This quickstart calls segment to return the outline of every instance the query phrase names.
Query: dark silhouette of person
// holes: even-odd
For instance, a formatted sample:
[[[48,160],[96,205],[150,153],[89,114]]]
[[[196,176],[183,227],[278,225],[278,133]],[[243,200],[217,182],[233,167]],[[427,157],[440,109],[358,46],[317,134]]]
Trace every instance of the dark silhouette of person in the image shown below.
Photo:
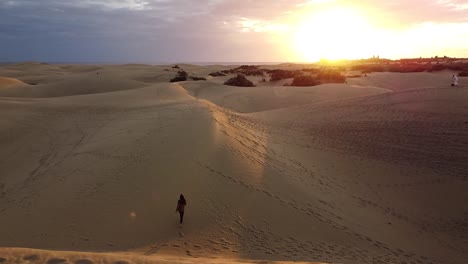
[[[186,204],[187,204],[185,198],[183,194],[180,194],[180,197],[177,204],[176,211],[177,212],[179,212],[180,218],[180,224],[182,224],[183,223],[184,211]]]

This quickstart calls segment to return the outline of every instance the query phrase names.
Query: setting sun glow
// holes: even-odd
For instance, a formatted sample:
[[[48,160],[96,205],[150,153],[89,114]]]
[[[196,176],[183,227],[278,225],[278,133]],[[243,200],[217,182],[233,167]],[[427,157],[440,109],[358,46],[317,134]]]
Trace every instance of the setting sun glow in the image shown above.
[[[376,31],[361,13],[353,9],[337,8],[330,10],[322,11],[314,14],[302,20],[299,24],[293,38],[293,45],[297,54],[307,61],[317,61],[321,59],[333,60],[342,59],[352,59],[368,57],[378,53],[375,49],[376,45]]]

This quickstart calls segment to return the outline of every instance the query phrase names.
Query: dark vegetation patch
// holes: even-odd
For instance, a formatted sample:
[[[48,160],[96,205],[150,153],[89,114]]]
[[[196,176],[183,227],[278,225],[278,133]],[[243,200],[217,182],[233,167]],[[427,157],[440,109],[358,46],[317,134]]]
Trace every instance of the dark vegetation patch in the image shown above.
[[[261,82],[266,82],[267,80],[266,76],[270,75],[269,81],[278,81],[286,79],[296,79],[292,85],[308,86],[332,82],[345,82],[345,77],[336,70],[332,70],[328,68],[315,68],[317,67],[305,68],[300,70],[266,69],[262,69],[258,66],[252,65],[244,65],[224,71],[210,73],[210,76],[224,76],[228,74],[239,74],[227,82],[234,83],[231,85],[238,86],[251,87],[250,83],[245,82],[239,75],[244,76],[261,76],[262,78]]]
[[[326,83],[345,83],[346,77],[341,74],[340,70],[327,67],[321,68],[311,68],[299,70],[265,70],[270,76],[270,81],[276,81],[293,78],[291,86],[313,86]]]
[[[432,58],[404,59],[393,61],[384,59],[364,60],[354,61],[351,67],[351,70],[360,71],[363,73],[380,72],[397,72],[401,73],[420,72],[435,72],[444,70],[463,71],[468,71],[468,62],[465,60],[445,57],[441,58],[436,57]]]
[[[221,72],[213,72],[209,74],[209,75],[213,77],[217,77],[226,76],[226,74]]]
[[[444,70],[446,69],[446,65],[442,64],[433,64],[435,65],[431,65],[431,66],[428,70],[429,72],[440,71]]]
[[[320,81],[322,83],[343,83],[346,81],[346,77],[343,75],[342,75],[340,71],[331,69],[325,69],[323,70],[322,70],[317,73],[317,77]]]
[[[276,69],[278,70],[267,70],[267,72],[270,76],[270,81],[277,81],[285,79],[293,78],[301,74],[301,72],[299,71],[286,70],[282,70]]]
[[[206,81],[206,78],[202,77],[190,76],[191,79],[195,81]]]
[[[294,76],[293,82],[292,80],[291,86],[313,86],[321,84],[317,77],[309,75],[300,75],[295,77]]]
[[[169,81],[171,82],[175,82],[186,81],[188,76],[188,73],[182,70],[180,70],[174,78]]]
[[[332,69],[321,69],[316,72],[316,74],[297,74],[292,81],[291,86],[313,86],[328,83],[344,83],[346,80],[346,76],[342,75],[340,71]]]
[[[241,74],[237,74],[237,76],[232,78],[228,80],[223,84],[231,86],[248,87],[254,87],[254,85],[251,81],[247,79],[245,75]]]
[[[319,68],[303,68],[301,71],[304,73],[308,73],[313,74],[319,73],[321,69]],[[344,68],[343,70],[345,70]]]
[[[448,65],[447,64],[447,69],[457,71],[468,71],[468,62],[464,63],[456,63]]]
[[[221,71],[221,73],[226,74],[242,74],[248,76],[263,76],[264,74],[264,70],[260,69],[258,66],[252,65],[243,65],[232,69],[226,70]]]
[[[458,76],[463,77],[468,77],[468,71],[463,71],[465,72],[460,72],[458,75]]]
[[[176,82],[187,81],[188,77],[189,78],[195,81],[204,81],[207,79],[203,77],[193,76],[189,76],[189,75],[186,71],[182,69],[177,65],[173,67],[171,68],[173,68],[177,66],[178,69],[180,69],[177,73],[175,77],[170,80],[170,82]]]
[[[387,71],[390,72],[406,73],[417,72],[423,72],[428,71],[428,69],[427,65],[423,64],[416,64],[410,63],[412,64],[398,64],[390,65],[387,67]]]

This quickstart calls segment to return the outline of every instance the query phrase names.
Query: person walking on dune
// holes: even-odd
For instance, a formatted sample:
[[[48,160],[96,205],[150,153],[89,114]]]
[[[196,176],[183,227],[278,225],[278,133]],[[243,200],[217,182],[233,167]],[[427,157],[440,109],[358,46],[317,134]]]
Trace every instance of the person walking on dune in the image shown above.
[[[452,85],[450,86],[458,86],[458,76],[457,75],[453,75],[452,78]]]
[[[180,197],[177,204],[176,211],[177,212],[179,212],[180,218],[180,224],[182,224],[183,223],[184,211],[186,204],[187,204],[185,198],[183,194],[180,194]]]

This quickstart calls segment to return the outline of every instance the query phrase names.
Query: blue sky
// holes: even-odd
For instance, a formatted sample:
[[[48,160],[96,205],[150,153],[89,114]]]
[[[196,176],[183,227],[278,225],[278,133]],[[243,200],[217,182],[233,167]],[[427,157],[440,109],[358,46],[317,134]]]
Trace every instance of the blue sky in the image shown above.
[[[468,1],[435,0],[393,1],[364,0],[358,1],[308,0],[195,0],[0,0],[0,61],[49,61],[94,62],[198,62],[298,61],[335,54],[334,50],[320,51],[322,47],[329,46],[320,35],[328,35],[323,30],[327,25],[336,24],[331,30],[340,30],[339,25],[344,25],[361,15],[373,29],[367,35],[370,40],[375,32],[386,32],[388,40],[393,44],[375,43],[375,52],[392,58],[412,56],[441,55],[468,57]],[[355,16],[347,16],[348,22],[333,18],[335,22],[324,20],[304,24],[307,19],[321,12],[325,14],[340,14],[327,12],[323,10],[342,8],[358,10]],[[353,35],[347,34],[341,39],[333,39],[333,43],[342,42],[344,46]],[[306,25],[306,30],[299,33],[310,37],[296,38],[300,25]],[[308,47],[318,50],[307,59]],[[337,50],[336,54],[352,53],[352,50]],[[410,42],[411,49],[400,43]],[[320,40],[324,45],[313,45]],[[353,23],[359,27],[365,22]],[[394,50],[395,45],[402,51]],[[335,45],[334,49],[340,49],[339,45]],[[408,37],[412,34],[418,38]]]

